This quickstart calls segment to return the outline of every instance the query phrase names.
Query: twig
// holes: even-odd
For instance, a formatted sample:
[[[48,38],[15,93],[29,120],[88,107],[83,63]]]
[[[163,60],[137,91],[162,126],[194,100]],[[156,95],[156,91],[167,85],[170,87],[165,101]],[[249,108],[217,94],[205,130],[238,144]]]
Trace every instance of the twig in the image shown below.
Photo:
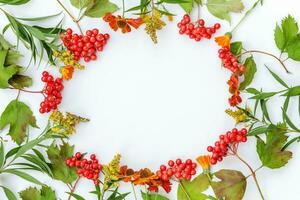
[[[237,57],[239,57],[245,54],[250,53],[258,53],[270,56],[274,58],[281,64],[284,69],[285,69],[286,73],[290,73],[285,65],[282,60],[281,60],[276,56],[270,53],[258,50],[249,50],[247,51],[246,51],[238,55]]]
[[[72,187],[71,186],[70,193],[68,199],[69,200],[70,200],[72,196],[70,195],[73,194],[80,179],[80,178],[79,176]]]
[[[71,13],[63,4],[60,0],[57,0],[57,1],[60,5],[71,18],[73,21],[77,26],[81,34],[83,35],[83,32],[80,26],[79,21],[82,19],[77,20]]]

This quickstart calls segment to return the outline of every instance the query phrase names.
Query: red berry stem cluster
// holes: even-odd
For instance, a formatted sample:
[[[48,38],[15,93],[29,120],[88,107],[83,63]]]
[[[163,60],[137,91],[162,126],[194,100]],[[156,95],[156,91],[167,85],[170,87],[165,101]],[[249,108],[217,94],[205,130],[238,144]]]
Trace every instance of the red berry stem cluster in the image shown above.
[[[188,35],[190,39],[194,39],[196,41],[200,41],[202,38],[211,39],[212,35],[215,34],[218,29],[220,29],[221,25],[218,23],[214,24],[214,26],[212,27],[205,27],[205,21],[202,19],[197,20],[195,23],[191,22],[191,19],[189,15],[187,14],[185,14],[182,19],[177,25],[179,29],[179,33],[182,34]]]
[[[44,96],[44,101],[41,102],[39,112],[43,114],[44,113],[48,113],[52,110],[56,109],[59,104],[60,104],[62,100],[62,96],[61,93],[64,88],[63,83],[63,79],[61,78],[56,78],[54,81],[54,77],[46,71],[45,70],[42,74],[42,78],[41,79],[45,84],[44,88],[42,92]]]
[[[93,181],[96,186],[98,186],[100,182],[99,179],[99,175],[102,169],[102,165],[99,162],[94,153],[90,155],[90,160],[87,160],[82,153],[78,152],[73,156],[65,161],[68,166],[71,167],[75,167],[77,168],[76,173],[80,176],[82,176]]]
[[[229,86],[229,91],[232,95],[229,99],[229,103],[231,106],[235,106],[242,102],[242,98],[240,97],[239,84],[239,77],[243,75],[245,73],[246,69],[244,65],[239,63],[238,58],[233,54],[231,52],[229,47],[224,47],[220,49],[219,48],[218,54],[219,52],[219,58],[221,58],[224,67],[228,69],[232,74],[230,78],[227,83]]]
[[[232,130],[227,132],[226,134],[222,135],[219,136],[219,140],[215,142],[215,146],[209,146],[207,147],[207,151],[212,153],[211,162],[212,165],[214,165],[219,161],[220,163],[223,159],[223,157],[225,157],[230,153],[234,155],[237,151],[238,144],[242,142],[246,142],[247,140],[247,129],[243,128],[240,130],[233,128]],[[230,150],[232,152],[227,152]]]
[[[88,62],[92,60],[96,60],[97,58],[97,54],[96,56],[97,51],[103,51],[103,49],[106,44],[108,39],[109,39],[110,35],[106,33],[106,34],[99,33],[99,29],[88,30],[86,31],[86,35],[83,35],[73,34],[73,30],[70,28],[68,28],[65,33],[62,33],[61,38],[65,47],[74,54],[74,59],[78,61],[83,57],[85,62]]]
[[[181,159],[177,159],[176,161],[170,160],[169,159],[168,166],[164,165],[160,165],[160,171],[159,169],[156,173],[158,177],[164,181],[168,181],[174,176],[179,180],[183,180],[181,179],[187,180],[191,180],[192,176],[196,174],[196,170],[197,164],[192,162],[192,160],[191,159],[187,159],[184,163]]]

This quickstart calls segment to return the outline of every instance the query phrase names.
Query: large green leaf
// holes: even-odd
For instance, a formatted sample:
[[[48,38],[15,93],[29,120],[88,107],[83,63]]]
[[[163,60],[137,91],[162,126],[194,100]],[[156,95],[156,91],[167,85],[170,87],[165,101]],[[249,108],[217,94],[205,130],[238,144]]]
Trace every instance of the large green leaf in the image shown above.
[[[247,185],[245,177],[241,172],[234,170],[227,170],[223,169],[213,174],[221,181],[217,182],[213,181],[211,185],[217,197],[222,199],[231,200],[242,200],[245,192],[246,186]]]
[[[261,138],[257,137],[257,152],[261,161],[263,165],[272,169],[279,168],[285,165],[292,156],[292,152],[288,151],[283,151],[282,148],[285,144],[287,141],[288,136],[284,135],[286,134],[286,127],[271,125],[273,126],[269,126],[268,132],[266,134],[266,141],[264,142]]]
[[[222,19],[226,20],[230,22],[231,20],[229,13],[232,12],[238,13],[242,11],[244,8],[244,7],[243,3],[239,0],[208,0],[206,4],[208,9],[211,14],[221,19]]]
[[[26,131],[29,125],[33,127],[37,128],[36,121],[36,120],[30,108],[24,103],[17,100],[12,100],[8,105],[2,114],[0,120],[0,129],[3,129],[6,125],[10,125],[9,133],[8,133],[16,143],[20,145],[24,140],[26,136]]]
[[[22,200],[54,200],[58,199],[56,197],[55,191],[51,189],[51,188],[47,186],[43,186],[41,190],[39,190],[36,188],[30,187],[24,190],[19,193]]]
[[[254,78],[254,76],[257,71],[256,63],[255,62],[252,56],[248,58],[247,58],[244,64],[244,65],[246,69],[245,73],[244,74],[244,81],[240,83],[239,88],[240,90],[244,90],[246,87],[250,85]]]
[[[67,143],[63,143],[59,148],[57,145],[53,144],[48,148],[47,153],[49,160],[51,161],[50,168],[55,179],[62,181],[65,183],[71,183],[76,180],[77,176],[75,168],[71,168],[69,167],[65,164],[65,160],[71,157],[72,157],[74,150],[74,146],[71,146]]]
[[[205,200],[209,197],[207,195],[202,193],[204,191],[208,189],[210,183],[208,178],[207,175],[202,173],[203,174],[201,174],[191,181],[184,181],[184,180],[180,182],[178,187],[177,194],[177,199],[180,200]]]

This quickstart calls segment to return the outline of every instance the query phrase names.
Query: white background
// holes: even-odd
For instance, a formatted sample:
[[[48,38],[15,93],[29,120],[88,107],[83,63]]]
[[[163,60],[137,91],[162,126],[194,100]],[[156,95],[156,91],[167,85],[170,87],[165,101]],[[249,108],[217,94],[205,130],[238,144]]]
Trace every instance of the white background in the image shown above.
[[[91,153],[96,153],[102,162],[107,163],[117,152],[123,155],[122,164],[126,164],[136,169],[147,167],[154,170],[158,169],[159,165],[177,157],[185,159],[195,157],[206,152],[207,145],[213,144],[220,134],[233,127],[234,123],[223,111],[228,108],[227,101],[228,95],[226,81],[230,74],[220,67],[220,62],[217,56],[217,46],[213,40],[205,40],[198,43],[179,35],[176,25],[183,13],[179,7],[171,5],[171,9],[179,15],[162,30],[158,32],[159,43],[155,46],[144,32],[142,27],[138,30],[125,35],[113,32],[102,20],[86,18],[81,22],[83,29],[99,28],[104,32],[111,33],[111,39],[97,62],[91,62],[85,71],[76,71],[74,78],[65,84],[62,103],[60,107],[61,111],[69,111],[91,119],[89,123],[80,125],[76,134],[72,136],[70,142],[76,145],[76,150]],[[258,7],[239,28],[232,39],[243,41],[246,49],[256,49],[268,51],[279,55],[273,39],[273,31],[276,23],[288,14],[294,15],[300,23],[299,7],[300,3],[295,0],[267,0],[263,7]],[[284,168],[276,170],[263,169],[258,172],[257,176],[267,200],[298,199],[300,194],[299,190],[300,164],[299,144],[290,147],[294,154],[293,158]],[[264,67],[265,63],[279,74],[291,85],[300,85],[300,63],[289,61],[285,62],[292,73],[288,76],[278,63],[272,59],[261,55],[255,55],[255,59],[258,65],[258,72],[252,86],[269,90],[280,90],[281,86],[274,81]],[[58,13],[62,10],[55,0],[49,1],[33,0],[28,5],[17,7],[5,6],[6,10],[18,17],[31,17]],[[21,99],[32,107],[40,128],[44,126],[48,116],[38,114],[38,106],[43,97],[36,95],[29,95],[21,93]],[[255,168],[261,165],[255,151],[255,142],[253,138],[246,144],[240,146],[240,154]],[[0,185],[5,184],[16,192],[20,191],[31,184],[16,178],[0,175]],[[52,68],[44,64],[40,66],[31,66],[26,73],[34,77],[34,85],[30,90],[39,90],[42,86],[39,80],[41,72],[45,69],[55,72]],[[228,168],[240,170],[246,175],[250,174],[248,169],[234,158],[228,157],[220,164],[212,169]],[[61,183],[37,174],[40,179],[56,188],[59,198],[66,199],[67,187]],[[0,112],[2,112],[10,100],[16,96],[16,91],[0,90]],[[260,199],[252,178],[249,179],[244,199],[249,200]],[[268,106],[272,111],[271,117],[275,121],[281,119],[280,106],[282,102],[282,98],[278,98]],[[94,199],[88,192],[93,189],[92,182],[82,181],[77,191],[88,199]],[[206,8],[202,8],[202,15],[209,25],[220,21],[207,13]],[[293,101],[289,111],[297,125],[300,125],[297,113],[293,111],[298,105]],[[223,34],[231,29],[227,22],[222,22],[222,29],[217,34]],[[25,65],[31,53],[21,46],[20,51],[25,55],[23,59]],[[1,12],[0,19],[1,30],[8,22]],[[76,27],[67,16],[64,27],[72,26],[76,31]],[[10,42],[15,44],[16,40],[12,34],[6,34]],[[234,25],[242,15],[234,14],[232,24]],[[173,192],[169,195],[170,199],[175,199],[176,187],[174,187]],[[245,1],[246,8],[250,7],[254,1]],[[31,135],[37,134],[41,130],[32,130]],[[0,199],[6,199],[1,190]],[[69,2],[65,1],[66,7],[71,8]],[[72,8],[74,15],[78,11]],[[129,187],[123,190],[130,191]],[[132,3],[127,8],[136,4]],[[132,195],[127,199],[133,199]]]

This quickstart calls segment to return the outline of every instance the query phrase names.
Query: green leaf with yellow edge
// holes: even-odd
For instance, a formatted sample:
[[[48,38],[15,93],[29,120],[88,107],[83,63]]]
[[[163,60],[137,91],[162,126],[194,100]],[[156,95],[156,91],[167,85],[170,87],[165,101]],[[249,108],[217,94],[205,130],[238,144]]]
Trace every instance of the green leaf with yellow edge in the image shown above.
[[[263,165],[269,168],[274,169],[282,167],[287,164],[287,162],[291,159],[292,155],[292,152],[288,151],[283,151],[282,148],[285,144],[287,142],[288,136],[285,135],[286,133],[287,128],[285,126],[281,125],[270,125],[268,131],[266,134],[266,141],[263,141],[261,138],[257,137],[257,144],[256,146],[259,157]]]
[[[26,136],[26,131],[29,125],[30,126],[35,128],[39,128],[36,124],[36,118],[34,117],[32,112],[30,108],[24,103],[17,100],[12,100],[8,105],[2,114],[0,118],[0,129],[1,129],[5,128],[8,124],[10,126],[9,133],[8,133],[16,143],[20,145],[24,140]]]
[[[4,89],[9,87],[9,82],[8,84],[9,79],[19,71],[18,67],[16,65],[12,65],[5,67],[4,65],[5,61],[8,51],[9,50],[1,50],[0,53],[0,88],[2,88]]]
[[[143,200],[169,200],[168,198],[161,195],[157,193],[145,193],[141,191],[141,195]]]
[[[186,181],[184,180],[179,182],[177,193],[177,199],[180,200],[205,200],[209,197],[207,195],[202,193],[204,191],[208,189],[210,183],[208,178],[206,174],[202,173],[191,181]]]
[[[242,11],[243,11],[244,7],[243,3],[239,0],[207,0],[207,2],[206,4],[209,12],[216,17],[227,21],[230,22],[231,20],[229,13],[232,12],[238,13]]]
[[[248,58],[247,58],[244,64],[244,65],[246,69],[245,73],[244,74],[244,78],[243,82],[240,83],[239,88],[241,90],[247,89],[245,88],[250,85],[254,78],[254,76],[257,71],[256,63],[255,62],[252,56]]]
[[[221,180],[217,182],[215,181],[211,182],[211,185],[217,197],[221,199],[232,200],[242,200],[244,195],[247,183],[246,180],[245,176],[240,172],[235,170],[228,170],[224,169],[214,173],[214,176]]]
[[[59,180],[65,183],[71,183],[77,179],[77,176],[75,168],[71,168],[69,167],[65,164],[65,160],[73,156],[74,148],[74,146],[71,146],[67,143],[63,143],[59,148],[56,144],[51,144],[47,150],[47,154],[50,161],[51,161],[50,166],[50,168],[53,174],[54,178],[54,179]]]
[[[36,188],[30,187],[24,190],[19,193],[22,200],[54,200],[58,199],[56,197],[55,191],[53,191],[50,187],[46,186],[43,186],[41,190],[39,190]]]

